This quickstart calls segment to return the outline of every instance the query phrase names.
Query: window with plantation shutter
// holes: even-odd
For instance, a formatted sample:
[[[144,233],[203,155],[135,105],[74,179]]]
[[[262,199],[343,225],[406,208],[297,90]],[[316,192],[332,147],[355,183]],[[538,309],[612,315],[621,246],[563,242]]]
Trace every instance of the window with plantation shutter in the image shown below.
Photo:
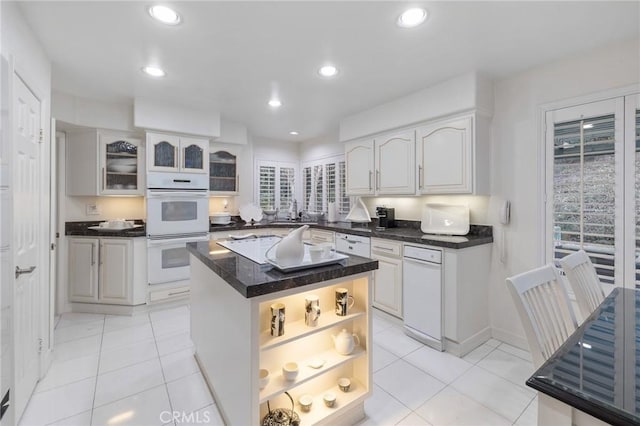
[[[304,210],[311,211],[317,211],[328,212],[328,203],[335,203],[336,208],[338,215],[346,215],[350,209],[350,200],[346,193],[346,174],[344,156],[337,156],[303,164],[303,190]]]
[[[346,193],[346,165],[345,161],[339,161],[338,164],[338,191],[339,198],[336,204],[339,214],[347,215],[351,209],[350,200]]]
[[[258,172],[258,178],[256,184],[256,198],[261,208],[272,210],[277,208],[279,211],[279,216],[284,216],[288,210],[292,201],[295,197],[295,178],[297,169],[297,165],[292,163],[278,162],[263,160],[256,160],[256,168]]]
[[[277,204],[280,211],[284,212],[288,210],[291,203],[295,197],[294,191],[295,173],[295,168],[291,167],[280,167],[279,192],[279,203]]]
[[[640,217],[640,120],[640,97],[634,95],[585,104],[546,112],[545,118],[547,147],[546,158],[547,247],[548,259],[553,260],[558,267],[559,259],[580,249],[585,250],[595,267],[601,283],[605,284],[640,288],[639,272],[640,256],[640,233],[638,221]]]
[[[266,166],[264,165],[259,167],[259,206],[262,208],[273,208],[276,204],[276,166]]]
[[[590,118],[554,124],[554,231],[555,239],[554,244],[555,260],[582,248],[588,252],[602,282],[613,284],[615,267],[615,243],[616,187],[614,114],[609,114]]]

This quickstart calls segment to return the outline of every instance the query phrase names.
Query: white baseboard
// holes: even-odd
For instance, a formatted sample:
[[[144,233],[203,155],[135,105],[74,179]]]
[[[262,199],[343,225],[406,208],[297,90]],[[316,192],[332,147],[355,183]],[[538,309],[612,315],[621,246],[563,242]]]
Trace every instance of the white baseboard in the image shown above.
[[[446,351],[458,357],[462,357],[487,341],[492,337],[492,333],[491,328],[487,327],[461,342],[455,342],[446,338],[445,347]]]
[[[527,341],[525,337],[518,335],[506,330],[498,328],[491,328],[491,336],[495,339],[508,344],[524,350],[528,352],[529,350],[529,346]]]

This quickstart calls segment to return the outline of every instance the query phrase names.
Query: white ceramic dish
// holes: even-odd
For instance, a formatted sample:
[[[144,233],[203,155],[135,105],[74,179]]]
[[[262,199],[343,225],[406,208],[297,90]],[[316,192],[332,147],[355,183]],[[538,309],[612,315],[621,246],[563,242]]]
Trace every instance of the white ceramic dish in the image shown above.
[[[243,221],[248,222],[252,221],[257,222],[261,221],[263,217],[262,210],[257,206],[252,203],[240,207],[239,211],[240,215]]]
[[[97,230],[99,231],[116,232],[143,227],[145,225],[132,225],[134,226],[126,227],[113,227],[93,226],[89,226],[88,229]]]
[[[210,216],[210,223],[213,225],[226,225],[230,223],[231,223],[231,215],[228,213],[212,213]]]
[[[275,258],[275,250],[272,250],[277,244],[268,249],[265,255],[266,262],[270,264],[282,272],[288,272],[332,264],[339,263],[349,256],[339,253],[335,253],[331,258],[322,258],[316,261],[312,261],[309,250],[311,246],[307,244],[304,244],[304,250],[305,250],[302,262],[298,265],[284,266],[279,264]]]
[[[112,164],[107,167],[107,171],[109,172],[124,173],[133,173],[137,171],[137,165]]]

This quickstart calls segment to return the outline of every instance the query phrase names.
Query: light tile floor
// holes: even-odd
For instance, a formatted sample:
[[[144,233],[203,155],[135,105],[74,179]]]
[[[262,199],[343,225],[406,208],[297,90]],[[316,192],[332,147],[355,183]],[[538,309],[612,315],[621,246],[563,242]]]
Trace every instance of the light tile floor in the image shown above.
[[[59,425],[63,426],[114,425],[148,426],[204,424],[221,425],[222,420],[193,357],[193,345],[189,337],[189,310],[187,306],[130,317],[86,314],[63,314],[55,329],[54,360],[47,375],[38,385],[21,419],[20,426]],[[367,417],[360,425],[535,425],[537,418],[537,400],[535,392],[523,384],[533,370],[530,356],[527,352],[492,339],[463,358],[436,351],[406,336],[399,325],[382,316],[373,315],[373,358],[374,380],[373,396],[364,403]],[[172,420],[171,412],[185,413],[187,417]]]

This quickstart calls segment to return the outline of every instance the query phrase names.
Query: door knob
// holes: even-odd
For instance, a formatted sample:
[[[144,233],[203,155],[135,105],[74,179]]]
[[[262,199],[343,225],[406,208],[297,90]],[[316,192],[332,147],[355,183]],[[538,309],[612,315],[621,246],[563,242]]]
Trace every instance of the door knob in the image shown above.
[[[20,277],[19,276],[23,274],[27,274],[33,272],[36,268],[36,266],[32,266],[28,268],[22,269],[17,266],[16,265],[15,273],[15,277],[16,279]]]

